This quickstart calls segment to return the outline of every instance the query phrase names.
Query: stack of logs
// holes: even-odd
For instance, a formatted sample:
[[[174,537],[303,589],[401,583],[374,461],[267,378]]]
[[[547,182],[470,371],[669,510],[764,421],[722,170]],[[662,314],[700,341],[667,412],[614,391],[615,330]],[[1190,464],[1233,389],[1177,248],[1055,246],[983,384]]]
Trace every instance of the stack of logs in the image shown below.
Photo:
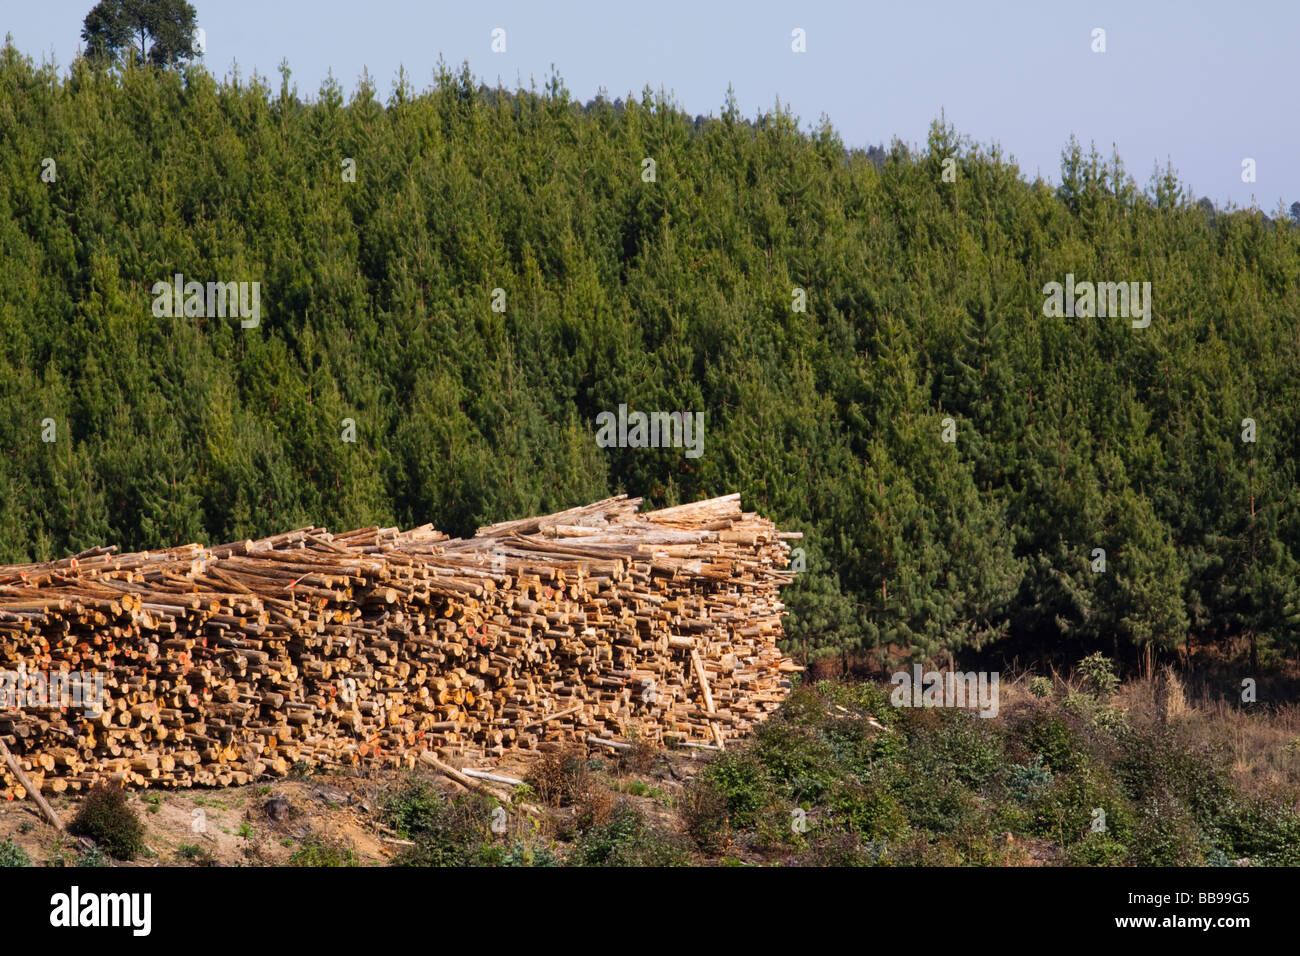
[[[296,765],[353,764],[411,767],[425,750],[442,757],[482,759],[573,740],[592,746],[625,746],[628,738],[720,749],[780,705],[795,667],[776,647],[782,632],[779,587],[790,580],[786,535],[731,496],[639,514],[640,499],[614,498],[561,513],[484,527],[471,539],[451,539],[427,526],[407,531],[374,527],[336,535],[314,526],[256,541],[119,555],[104,547],[50,563],[0,567],[0,671],[10,671],[10,700],[0,699],[0,735],[25,775],[0,764],[0,797],[23,797],[23,779],[44,792],[80,790],[104,778],[133,786],[230,785],[290,772]],[[64,706],[12,677],[21,668],[29,675],[80,671],[102,678],[103,695],[89,707]]]

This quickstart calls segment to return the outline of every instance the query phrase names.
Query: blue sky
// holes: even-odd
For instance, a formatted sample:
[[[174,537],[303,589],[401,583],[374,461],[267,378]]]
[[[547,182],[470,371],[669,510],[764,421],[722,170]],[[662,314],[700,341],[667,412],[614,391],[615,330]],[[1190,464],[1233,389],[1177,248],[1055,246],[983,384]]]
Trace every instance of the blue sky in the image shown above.
[[[960,133],[1013,155],[1027,178],[1057,179],[1060,151],[1072,133],[1109,156],[1113,143],[1140,187],[1146,184],[1154,164],[1169,160],[1196,195],[1272,211],[1300,199],[1300,2],[1265,0],[1253,4],[1127,0],[1116,2],[855,2],[644,2],[400,2],[396,0],[191,0],[207,35],[206,67],[224,76],[236,62],[245,76],[255,69],[278,84],[277,66],[287,58],[300,94],[314,96],[329,69],[349,92],[367,67],[385,97],[401,64],[418,90],[429,86],[440,54],[454,67],[467,60],[476,77],[508,86],[544,84],[553,64],[576,99],[586,101],[603,86],[611,97],[663,87],[690,114],[719,112],[730,83],[744,115],[772,107],[778,96],[808,127],[825,112],[849,146],[887,145],[893,137],[920,144],[941,108]],[[0,26],[24,53],[66,66],[77,53],[81,23],[93,0],[8,1]],[[791,52],[791,30],[806,30],[807,53]],[[491,30],[506,29],[506,53],[491,52]],[[1106,52],[1093,53],[1092,30],[1106,30]],[[1242,182],[1242,161],[1255,159],[1257,181]]]

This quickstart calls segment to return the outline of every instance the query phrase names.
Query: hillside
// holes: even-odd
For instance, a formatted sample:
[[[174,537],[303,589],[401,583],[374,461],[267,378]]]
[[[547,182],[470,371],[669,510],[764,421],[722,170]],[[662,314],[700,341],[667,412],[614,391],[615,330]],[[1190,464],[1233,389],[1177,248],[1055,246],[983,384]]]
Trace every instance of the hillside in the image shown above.
[[[1059,189],[1025,179],[996,148],[976,146],[939,122],[920,151],[897,143],[880,154],[845,149],[829,123],[807,132],[781,109],[744,121],[729,99],[719,117],[691,119],[659,95],[578,105],[556,77],[542,91],[492,91],[442,67],[431,90],[324,87],[307,99],[290,82],[213,78],[202,70],[98,72],[77,61],[66,78],[5,46],[0,59],[0,389],[0,563],[45,560],[111,542],[127,550],[258,537],[288,527],[434,524],[450,533],[626,492],[659,507],[736,491],[765,517],[805,534],[806,570],[788,590],[790,647],[813,654],[864,649],[925,658],[999,642],[1075,658],[1095,648],[1130,664],[1144,654],[1253,654],[1262,668],[1296,654],[1300,525],[1294,508],[1300,396],[1300,228],[1249,210],[1205,210],[1167,169],[1141,191],[1119,161],[1065,145]],[[601,447],[597,417],[620,407],[703,414],[700,455],[679,447]],[[157,291],[179,273],[189,282],[259,282],[258,319],[156,315]],[[1151,283],[1141,316],[1053,315],[1049,283]]]
[[[102,847],[85,848],[47,825],[31,802],[0,804],[0,865],[171,866],[184,865],[329,866],[424,865],[463,866],[992,866],[1294,866],[1300,859],[1300,817],[1292,801],[1300,775],[1300,731],[1294,707],[1268,718],[1177,694],[1175,707],[1157,707],[1151,681],[1108,686],[1104,667],[1092,677],[1020,677],[1004,684],[1004,710],[991,720],[958,710],[894,708],[886,685],[824,681],[802,686],[754,737],[724,754],[641,746],[607,755],[557,749],[540,760],[513,756],[492,769],[500,777],[522,781],[472,793],[441,775],[300,765],[292,777],[235,787],[126,793],[126,807],[143,825],[135,860],[112,860]],[[86,801],[52,795],[57,812],[72,820]]]

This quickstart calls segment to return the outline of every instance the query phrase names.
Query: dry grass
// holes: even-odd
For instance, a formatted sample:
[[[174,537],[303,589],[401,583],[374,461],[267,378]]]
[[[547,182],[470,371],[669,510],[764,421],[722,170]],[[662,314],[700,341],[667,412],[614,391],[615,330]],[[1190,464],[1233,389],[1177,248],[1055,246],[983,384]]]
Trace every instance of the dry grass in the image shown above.
[[[1149,678],[1125,682],[1116,701],[1129,712],[1136,725],[1162,725],[1176,727],[1185,740],[1228,753],[1233,782],[1246,797],[1288,796],[1294,802],[1300,789],[1300,706],[1288,702],[1270,707],[1260,704],[1242,704],[1201,693],[1188,693],[1180,674],[1166,666]]]
[[[1225,752],[1230,758],[1232,782],[1246,798],[1283,798],[1289,803],[1300,804],[1300,704],[1289,702],[1272,705],[1242,704],[1209,694],[1207,688],[1222,684],[1218,681],[1188,681],[1179,670],[1165,664],[1148,677],[1125,681],[1109,703],[1127,712],[1134,728],[1168,727],[1177,730],[1182,740]],[[1004,713],[1045,706],[1045,702],[1030,691],[1030,682],[1035,676],[1046,676],[1052,681],[1052,698],[1058,701],[1087,690],[1083,677],[1050,669],[1046,675],[1025,671],[1000,676],[1000,708]]]

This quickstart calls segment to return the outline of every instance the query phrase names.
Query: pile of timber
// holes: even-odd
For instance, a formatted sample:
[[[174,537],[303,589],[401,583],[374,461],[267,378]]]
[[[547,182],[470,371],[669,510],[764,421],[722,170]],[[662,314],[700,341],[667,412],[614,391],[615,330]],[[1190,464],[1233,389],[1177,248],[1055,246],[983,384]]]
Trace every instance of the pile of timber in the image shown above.
[[[620,748],[631,736],[664,744],[721,748],[780,705],[795,667],[776,647],[782,632],[779,587],[789,581],[787,534],[756,514],[742,512],[738,494],[641,514],[639,500],[621,496],[551,515],[484,527],[471,539],[451,539],[427,525],[407,531],[373,527],[336,535],[312,526],[261,540],[118,555],[112,546],[41,564],[0,566],[0,670],[86,672],[103,677],[103,696],[89,709],[32,698],[0,701],[0,735],[17,764],[0,766],[0,797],[81,789],[105,779],[136,786],[230,785],[290,772],[297,765],[413,766],[421,755],[483,759],[571,742]]]

